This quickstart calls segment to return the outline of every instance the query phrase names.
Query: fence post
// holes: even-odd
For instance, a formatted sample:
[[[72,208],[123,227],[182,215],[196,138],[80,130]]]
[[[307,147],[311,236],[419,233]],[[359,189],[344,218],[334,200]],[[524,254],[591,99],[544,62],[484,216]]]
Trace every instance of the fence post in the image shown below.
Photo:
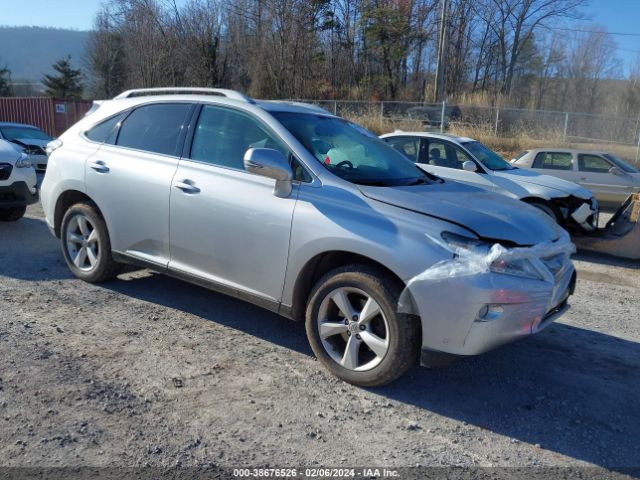
[[[494,132],[494,136],[498,137],[498,133],[499,115],[500,111],[498,107],[496,110],[496,115]]]
[[[384,103],[382,100],[380,103],[380,114],[381,118],[384,118]]]
[[[636,163],[637,165],[640,161],[640,135],[638,135],[638,143],[636,155]]]
[[[446,103],[447,102],[443,100],[442,105],[441,116],[440,133],[444,133],[445,117]]]
[[[334,109],[334,115],[338,116],[337,115],[337,100],[334,100],[333,102],[334,106],[333,111]]]
[[[563,134],[563,142],[566,143],[567,131],[568,130],[569,112],[565,113],[565,118]]]

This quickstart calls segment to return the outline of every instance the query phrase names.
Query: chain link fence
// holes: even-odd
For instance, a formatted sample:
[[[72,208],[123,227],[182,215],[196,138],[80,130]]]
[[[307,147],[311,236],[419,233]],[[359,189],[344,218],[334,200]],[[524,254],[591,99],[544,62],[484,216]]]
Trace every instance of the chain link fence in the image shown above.
[[[629,152],[628,156],[634,156],[637,163],[640,159],[640,115],[635,118],[567,112],[474,106],[454,104],[428,104],[413,102],[379,101],[300,100],[319,106],[332,113],[344,117],[356,118],[377,117],[399,122],[412,121],[426,130],[445,131],[452,130],[478,132],[506,138],[524,135],[532,139],[551,142],[549,146],[565,144],[582,144],[585,149],[591,148],[598,149],[606,145],[617,145],[626,147]]]

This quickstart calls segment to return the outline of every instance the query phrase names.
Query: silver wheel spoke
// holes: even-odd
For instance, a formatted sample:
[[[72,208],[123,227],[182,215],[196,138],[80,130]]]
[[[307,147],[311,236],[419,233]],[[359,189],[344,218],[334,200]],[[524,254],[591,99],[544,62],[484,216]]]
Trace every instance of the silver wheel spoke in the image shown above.
[[[90,234],[86,241],[89,243],[93,243],[97,241],[98,239],[97,229],[93,229]]]
[[[346,319],[350,320],[356,315],[356,311],[354,310],[348,298],[347,294],[344,289],[339,289],[333,293],[331,297],[333,301]]]
[[[381,313],[380,308],[376,301],[373,298],[369,297],[366,302],[361,312],[360,312],[358,324],[361,325],[368,323],[372,319]]]
[[[90,231],[87,220],[83,217],[79,216],[77,220],[78,226],[82,235],[86,238],[90,233]]]
[[[92,247],[91,246],[87,246],[86,248],[85,246],[87,257],[88,259],[91,267],[93,267],[97,262],[97,256]]]
[[[74,233],[68,233],[67,238],[70,241],[76,244],[81,244],[83,240],[84,239],[80,236]]]
[[[324,339],[336,335],[347,332],[348,326],[343,323],[333,322],[324,322],[320,324],[320,336]]]
[[[84,247],[81,247],[73,261],[77,268],[83,268],[87,257],[87,248],[83,246]]]
[[[360,334],[362,340],[378,357],[382,357],[386,354],[388,347],[386,340],[381,338],[374,334],[368,331],[361,331]]]
[[[358,366],[358,355],[360,342],[356,339],[355,335],[351,335],[348,340],[346,346],[344,354],[340,363],[344,367],[350,369],[356,369]]]

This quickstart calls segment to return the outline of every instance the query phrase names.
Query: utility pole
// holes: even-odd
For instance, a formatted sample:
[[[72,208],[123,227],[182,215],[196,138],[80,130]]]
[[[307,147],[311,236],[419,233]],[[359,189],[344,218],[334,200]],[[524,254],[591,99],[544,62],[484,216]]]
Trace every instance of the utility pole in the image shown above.
[[[449,0],[442,0],[442,5],[441,20],[440,24],[438,52],[435,80],[434,84],[433,101],[435,103],[442,101],[444,96],[445,72],[446,29],[448,6]]]

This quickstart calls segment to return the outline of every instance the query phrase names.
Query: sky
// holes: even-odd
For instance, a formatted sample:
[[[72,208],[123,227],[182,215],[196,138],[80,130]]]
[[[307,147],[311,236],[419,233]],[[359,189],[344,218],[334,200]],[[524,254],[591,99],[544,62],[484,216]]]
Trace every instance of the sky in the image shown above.
[[[14,26],[45,26],[86,30],[92,28],[93,18],[103,0],[0,0],[0,24]],[[624,62],[626,70],[635,59],[640,50],[640,0],[590,0],[590,5],[583,10],[589,21],[604,25],[610,32],[631,33],[637,36],[625,35],[613,35],[619,47],[618,55]]]

